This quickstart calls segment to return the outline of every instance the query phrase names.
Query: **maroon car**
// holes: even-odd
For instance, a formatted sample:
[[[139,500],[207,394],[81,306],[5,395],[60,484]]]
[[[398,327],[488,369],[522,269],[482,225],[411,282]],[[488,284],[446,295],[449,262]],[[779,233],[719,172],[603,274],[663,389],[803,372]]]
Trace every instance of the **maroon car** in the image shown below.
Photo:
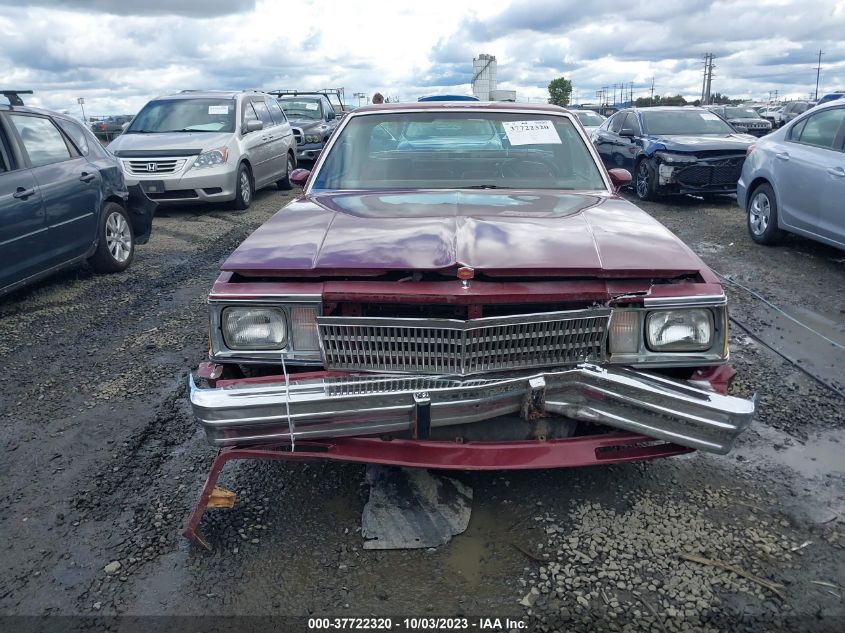
[[[479,469],[544,468],[633,461],[699,450],[725,454],[753,418],[755,402],[725,395],[730,376],[726,298],[716,277],[684,243],[648,215],[616,194],[630,178],[626,172],[606,171],[576,118],[564,109],[546,105],[467,102],[428,102],[359,108],[345,118],[310,172],[296,170],[292,179],[305,186],[301,195],[254,232],[226,261],[210,295],[210,358],[191,379],[189,400],[212,445],[224,448],[217,466],[234,457],[319,458],[438,468]]]

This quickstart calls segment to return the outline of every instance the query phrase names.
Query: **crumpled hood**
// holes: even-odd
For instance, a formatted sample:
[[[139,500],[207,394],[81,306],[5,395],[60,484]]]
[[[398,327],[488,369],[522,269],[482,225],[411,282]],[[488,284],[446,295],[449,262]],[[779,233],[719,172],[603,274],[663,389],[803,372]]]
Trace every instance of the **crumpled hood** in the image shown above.
[[[191,150],[196,150],[196,153],[228,145],[233,136],[233,132],[168,132],[170,133],[126,134],[120,135],[107,146],[109,150],[118,156],[125,155],[124,152],[141,151],[156,151],[166,156],[168,151]]]
[[[730,152],[744,152],[750,144],[755,143],[758,139],[750,135],[741,133],[734,134],[693,136],[687,135],[656,135],[648,137],[652,147],[657,151],[660,145],[668,151],[688,152],[707,151],[717,151],[722,150]]]
[[[291,202],[245,240],[221,268],[246,275],[299,276],[376,275],[388,270],[413,271],[444,271],[466,265],[492,276],[555,276],[636,277],[675,276],[707,270],[698,257],[665,227],[630,203],[616,196],[541,192],[472,192],[464,190],[373,193],[338,193],[307,196]]]

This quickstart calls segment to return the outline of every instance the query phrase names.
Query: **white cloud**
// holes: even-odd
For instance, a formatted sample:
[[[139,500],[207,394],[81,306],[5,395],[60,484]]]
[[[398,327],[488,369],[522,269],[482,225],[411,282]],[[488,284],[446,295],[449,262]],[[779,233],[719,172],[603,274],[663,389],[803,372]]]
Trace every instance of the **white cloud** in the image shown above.
[[[623,6],[568,0],[536,0],[532,3],[502,0],[430,0],[426,3],[304,0],[296,4],[252,0],[195,2],[184,0],[133,2],[35,0],[26,5],[0,0],[0,86],[36,90],[32,104],[77,111],[76,97],[85,97],[87,114],[135,112],[152,96],[187,88],[314,88],[344,86],[349,101],[353,92],[381,92],[408,100],[436,92],[469,92],[473,56],[484,51],[498,57],[500,86],[517,90],[520,99],[545,98],[548,81],[561,74],[571,78],[580,97],[591,98],[597,88],[634,81],[636,94],[647,94],[654,76],[656,94],[700,94],[702,53],[711,51],[717,55],[713,91],[737,96],[765,98],[772,89],[782,96],[805,97],[815,86],[816,50],[825,49],[820,92],[845,87],[845,0],[765,2],[761,0],[663,2],[631,0]]]

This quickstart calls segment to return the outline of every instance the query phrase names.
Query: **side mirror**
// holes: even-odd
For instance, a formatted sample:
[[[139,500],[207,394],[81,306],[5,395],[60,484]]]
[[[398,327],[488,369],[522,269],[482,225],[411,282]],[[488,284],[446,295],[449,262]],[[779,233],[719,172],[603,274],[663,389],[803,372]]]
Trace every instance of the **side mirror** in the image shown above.
[[[292,170],[289,178],[291,183],[295,185],[300,187],[304,187],[308,180],[311,174],[310,170],[299,168]],[[630,181],[630,175],[629,178]]]
[[[246,122],[243,132],[246,134],[257,131],[262,130],[264,126],[263,122],[259,120],[250,120]]]
[[[619,168],[609,169],[608,173],[616,192],[629,185],[632,181],[632,175],[625,169]]]
[[[632,138],[635,136],[634,131],[633,129],[627,128],[623,128],[618,133],[620,137],[623,137]]]
[[[328,111],[326,115],[326,120],[329,121],[330,121],[336,118],[336,116],[335,112],[332,111]]]

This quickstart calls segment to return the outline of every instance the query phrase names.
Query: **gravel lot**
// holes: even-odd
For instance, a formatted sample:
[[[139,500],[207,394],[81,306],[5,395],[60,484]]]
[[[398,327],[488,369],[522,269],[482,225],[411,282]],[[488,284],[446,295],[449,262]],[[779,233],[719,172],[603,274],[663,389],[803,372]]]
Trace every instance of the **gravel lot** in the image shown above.
[[[540,472],[455,474],[474,489],[473,515],[467,532],[435,551],[363,551],[359,528],[366,492],[361,465],[247,463],[227,465],[220,483],[239,493],[233,511],[208,511],[202,527],[215,549],[210,554],[191,547],[178,535],[213,457],[186,404],[185,378],[206,355],[206,294],[223,258],[288,199],[281,191],[264,190],[247,213],[204,207],[166,210],[157,215],[151,243],[138,249],[133,267],[123,275],[96,276],[82,267],[18,292],[0,302],[0,357],[7,376],[0,393],[3,561],[0,577],[0,616],[220,615],[331,616],[449,616],[525,618],[530,630],[705,631],[845,630],[843,532],[845,505],[842,449],[845,433],[843,352],[820,335],[845,346],[845,253],[794,237],[778,248],[758,247],[747,238],[743,217],[730,198],[713,201],[678,198],[644,207],[678,234],[717,271],[745,287],[727,284],[735,323],[730,341],[738,374],[732,388],[737,395],[760,394],[760,417],[729,457],[694,455],[642,464]],[[685,553],[732,565],[755,580],[704,562],[680,559]],[[762,294],[783,313],[760,301],[749,290]]]

